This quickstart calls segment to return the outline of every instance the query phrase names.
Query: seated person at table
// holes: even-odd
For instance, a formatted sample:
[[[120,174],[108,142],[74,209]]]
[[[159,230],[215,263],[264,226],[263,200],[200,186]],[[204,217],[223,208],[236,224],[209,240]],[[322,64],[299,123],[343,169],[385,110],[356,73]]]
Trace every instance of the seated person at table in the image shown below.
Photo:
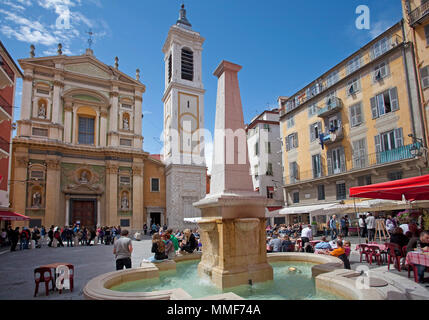
[[[165,244],[158,233],[154,233],[152,237],[152,247],[151,252],[155,254],[154,257],[149,258],[148,262],[155,262],[164,260],[168,258],[166,254],[165,253]]]
[[[398,244],[401,248],[408,245],[409,241],[409,239],[408,237],[404,235],[403,230],[402,228],[398,227],[393,230],[390,240],[390,243]]]
[[[317,243],[315,247],[316,250],[331,250],[332,248],[330,244],[327,240],[325,236],[323,236],[321,240],[321,242]]]
[[[294,245],[292,241],[291,242],[289,236],[285,235],[281,243],[281,251],[284,252],[294,252]]]
[[[194,235],[189,229],[185,229],[183,239],[180,245],[180,250],[181,252],[186,251],[187,253],[191,253],[198,248],[198,243]]]
[[[419,244],[421,248],[421,249],[425,251],[429,250],[429,231],[423,231],[420,235],[419,239],[416,237],[410,240],[407,247],[407,252],[414,251],[415,247],[416,249]],[[424,273],[426,269],[426,266],[424,265],[415,264],[417,271],[418,275],[419,283],[422,283],[424,279]]]
[[[336,249],[337,247],[337,240],[343,241],[343,235],[341,234],[339,234],[337,238],[338,239],[335,239],[329,242],[329,245],[330,243],[332,249]]]
[[[274,233],[272,238],[269,242],[269,245],[273,253],[274,252],[281,252],[282,241],[283,240],[279,238],[278,233]]]
[[[336,243],[336,248],[332,251],[329,254],[333,256],[338,257],[346,253],[344,248],[342,240],[337,240]]]

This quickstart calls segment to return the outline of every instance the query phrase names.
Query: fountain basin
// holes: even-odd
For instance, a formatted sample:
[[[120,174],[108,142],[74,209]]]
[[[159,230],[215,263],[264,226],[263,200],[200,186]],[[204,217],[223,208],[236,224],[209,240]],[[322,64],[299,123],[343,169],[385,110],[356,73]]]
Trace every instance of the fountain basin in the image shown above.
[[[268,297],[259,294],[264,290],[279,290],[272,287],[273,282],[255,284],[256,297],[247,294],[248,286],[241,286],[236,288],[228,289],[226,293],[209,288],[206,296],[195,295],[195,291],[191,294],[181,288],[170,288],[163,290],[145,290],[151,292],[140,292],[150,287],[155,288],[161,279],[173,279],[176,275],[173,265],[179,269],[184,266],[188,270],[195,268],[194,280],[197,275],[196,267],[201,257],[201,253],[179,255],[172,261],[157,263],[143,263],[140,268],[111,272],[92,279],[84,289],[84,295],[86,299],[133,300],[166,300],[211,299],[240,299],[244,296],[250,299],[267,299]],[[339,259],[329,256],[301,253],[276,253],[267,255],[267,261],[275,267],[275,274],[285,278],[282,272],[286,272],[290,266],[304,271],[305,275],[297,275],[298,277],[305,276],[306,286],[310,285],[309,281],[313,281],[313,289],[319,291],[317,277],[312,279],[313,269],[328,264],[342,270],[342,263]],[[348,285],[342,290],[337,286],[331,292],[331,287],[322,281],[320,287],[323,294],[319,296],[314,295],[309,298],[334,299],[339,299],[343,298],[350,299],[362,298],[361,296],[350,294]],[[296,287],[300,287],[298,280],[291,276],[288,281],[292,281]],[[143,286],[135,292],[134,284],[143,281]],[[279,295],[271,294],[268,298],[283,299]],[[131,291],[126,292],[127,286],[131,286]],[[202,285],[208,285],[203,281]]]

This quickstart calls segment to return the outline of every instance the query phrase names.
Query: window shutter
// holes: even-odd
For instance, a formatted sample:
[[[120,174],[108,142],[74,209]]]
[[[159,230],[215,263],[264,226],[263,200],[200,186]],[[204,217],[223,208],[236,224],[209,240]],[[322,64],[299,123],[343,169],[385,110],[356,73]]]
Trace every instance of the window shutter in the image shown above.
[[[403,146],[403,129],[401,128],[394,130],[395,140],[395,147],[398,148]]]
[[[390,96],[391,107],[392,111],[395,111],[399,109],[398,97],[397,93],[397,89],[396,87],[389,90],[391,91],[389,92]]]
[[[427,66],[423,68],[422,67],[421,72],[422,84],[423,88],[425,88],[429,87],[429,66]]]
[[[352,127],[357,125],[356,120],[356,107],[354,106],[353,105],[350,109],[350,115],[351,125]]]
[[[378,112],[376,100],[376,97],[372,97],[374,98],[371,98],[371,103],[372,117],[373,119],[378,118]]]
[[[340,152],[340,162],[341,172],[345,172],[346,171],[346,167],[345,152],[343,147],[341,147]]]
[[[314,125],[310,125],[310,142],[314,141],[315,139]]]
[[[289,151],[290,149],[290,144],[289,137],[287,137],[285,138],[286,150]]]
[[[381,136],[380,135],[376,135],[378,136],[375,136],[375,143],[376,153],[378,153],[382,152]]]
[[[327,161],[328,171],[328,175],[332,175],[333,174],[332,159],[332,150],[329,150],[327,153]]]
[[[294,148],[298,148],[298,133],[295,133],[294,136]]]
[[[357,121],[356,125],[358,125],[362,123],[363,122],[362,115],[362,105],[361,103],[357,105],[355,109],[356,115],[356,121]]]

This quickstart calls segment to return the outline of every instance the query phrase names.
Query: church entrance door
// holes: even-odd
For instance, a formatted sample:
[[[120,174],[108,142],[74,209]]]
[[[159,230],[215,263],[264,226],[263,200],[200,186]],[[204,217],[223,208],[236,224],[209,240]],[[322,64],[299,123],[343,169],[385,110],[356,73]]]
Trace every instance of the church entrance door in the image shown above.
[[[81,226],[86,227],[93,227],[97,225],[96,216],[96,200],[76,200],[72,199],[71,204],[71,225],[79,222]]]

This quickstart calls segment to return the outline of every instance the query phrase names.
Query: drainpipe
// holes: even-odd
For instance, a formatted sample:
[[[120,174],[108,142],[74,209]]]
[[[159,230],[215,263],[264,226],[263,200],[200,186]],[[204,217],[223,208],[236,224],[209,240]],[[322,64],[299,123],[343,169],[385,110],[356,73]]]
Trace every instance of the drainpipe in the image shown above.
[[[402,19],[401,24],[403,36],[403,40],[405,44],[405,45],[402,49],[402,54],[404,62],[405,71],[407,87],[409,104],[410,111],[412,122],[412,132],[414,136],[416,135],[415,126],[415,120],[413,112],[413,105],[411,95],[410,83],[409,74],[409,70],[405,52],[406,48],[410,45],[409,41],[408,43],[405,42],[406,36],[404,26],[404,19]]]

